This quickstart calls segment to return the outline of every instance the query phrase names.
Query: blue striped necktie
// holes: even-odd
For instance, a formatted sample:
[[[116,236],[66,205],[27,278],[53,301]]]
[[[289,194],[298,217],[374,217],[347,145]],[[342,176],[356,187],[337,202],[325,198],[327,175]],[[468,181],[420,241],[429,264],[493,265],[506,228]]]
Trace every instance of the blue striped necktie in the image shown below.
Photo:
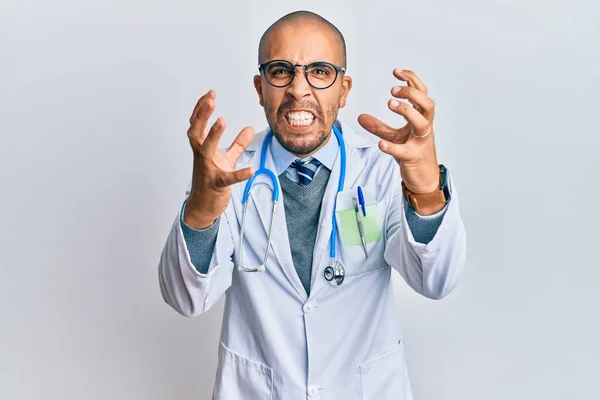
[[[316,158],[312,158],[312,159],[304,161],[297,159],[290,165],[297,170],[299,177],[299,185],[302,187],[306,186],[312,181],[319,166],[320,162]]]

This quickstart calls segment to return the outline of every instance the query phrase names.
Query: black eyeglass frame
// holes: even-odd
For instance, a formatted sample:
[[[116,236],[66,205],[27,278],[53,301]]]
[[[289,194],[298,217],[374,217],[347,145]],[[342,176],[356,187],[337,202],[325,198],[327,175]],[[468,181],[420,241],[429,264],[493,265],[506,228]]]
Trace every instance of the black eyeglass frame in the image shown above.
[[[261,72],[265,79],[270,85],[274,87],[281,88],[289,86],[294,80],[296,76],[297,72],[297,67],[304,67],[304,72],[305,78],[311,87],[320,90],[328,89],[330,87],[337,81],[337,78],[340,73],[346,73],[346,68],[337,66],[329,62],[323,61],[316,61],[311,63],[307,65],[297,64],[293,65],[290,61],[284,60],[272,60],[258,65],[259,72]],[[312,66],[320,64],[326,64],[331,66],[336,70],[336,75],[334,79],[331,84],[325,87],[317,87],[313,85],[310,81],[308,77],[308,69]],[[269,81],[267,77],[265,72],[267,67],[271,64],[277,62],[281,63],[285,63],[289,65],[293,66],[294,72],[293,76],[289,83],[285,85],[275,85]]]

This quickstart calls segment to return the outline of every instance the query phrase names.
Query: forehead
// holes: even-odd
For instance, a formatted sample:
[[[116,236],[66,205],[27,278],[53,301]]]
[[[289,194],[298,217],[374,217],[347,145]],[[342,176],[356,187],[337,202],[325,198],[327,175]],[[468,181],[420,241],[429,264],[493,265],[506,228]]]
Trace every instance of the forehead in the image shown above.
[[[278,28],[270,33],[265,48],[265,61],[279,59],[288,60],[295,64],[306,64],[316,61],[327,61],[340,66],[343,62],[343,56],[342,45],[336,33],[330,28],[313,23],[296,23],[294,24],[286,24]]]

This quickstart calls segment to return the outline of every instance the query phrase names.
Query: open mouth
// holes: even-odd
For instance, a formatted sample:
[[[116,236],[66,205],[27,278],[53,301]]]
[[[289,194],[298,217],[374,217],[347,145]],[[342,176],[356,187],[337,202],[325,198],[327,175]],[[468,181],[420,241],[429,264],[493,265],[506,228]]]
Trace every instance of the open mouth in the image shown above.
[[[291,127],[298,128],[307,127],[313,124],[315,120],[314,116],[311,112],[305,111],[294,111],[286,114],[286,119],[288,123]]]

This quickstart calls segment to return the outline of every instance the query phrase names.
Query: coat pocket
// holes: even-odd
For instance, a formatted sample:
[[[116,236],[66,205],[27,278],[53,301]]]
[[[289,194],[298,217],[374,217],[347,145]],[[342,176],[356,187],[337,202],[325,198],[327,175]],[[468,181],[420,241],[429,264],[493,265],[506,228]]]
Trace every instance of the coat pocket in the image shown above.
[[[360,206],[358,205],[360,217],[357,217],[354,205],[354,199],[358,203],[357,188],[352,188],[338,192],[336,203],[336,218],[341,241],[344,246],[360,246],[362,243],[359,231],[357,219],[360,218],[363,228],[365,236],[365,241],[367,244],[379,241],[382,236],[382,218],[380,210],[381,201],[377,202],[372,194],[366,189],[363,190],[365,201],[365,210],[366,215],[364,215]]]
[[[397,345],[392,349],[367,361],[360,365],[360,373],[362,393],[362,400],[412,400],[411,388],[405,364],[403,344],[400,339]]]
[[[228,400],[247,399],[268,400],[272,399],[273,371],[270,367],[255,361],[245,358],[229,349],[221,341],[219,349],[219,357],[218,362],[217,377],[213,394],[213,400]]]
[[[339,240],[337,250],[341,262],[345,269],[346,278],[356,277],[377,270],[390,267],[383,261],[382,256],[385,249],[383,227],[387,208],[383,201],[375,201],[375,198],[368,189],[363,189],[366,205],[366,217],[359,206],[359,215],[357,216],[353,202],[357,192],[356,187],[342,191],[338,194],[335,214]],[[368,257],[365,255],[359,227],[359,220],[361,220]]]

